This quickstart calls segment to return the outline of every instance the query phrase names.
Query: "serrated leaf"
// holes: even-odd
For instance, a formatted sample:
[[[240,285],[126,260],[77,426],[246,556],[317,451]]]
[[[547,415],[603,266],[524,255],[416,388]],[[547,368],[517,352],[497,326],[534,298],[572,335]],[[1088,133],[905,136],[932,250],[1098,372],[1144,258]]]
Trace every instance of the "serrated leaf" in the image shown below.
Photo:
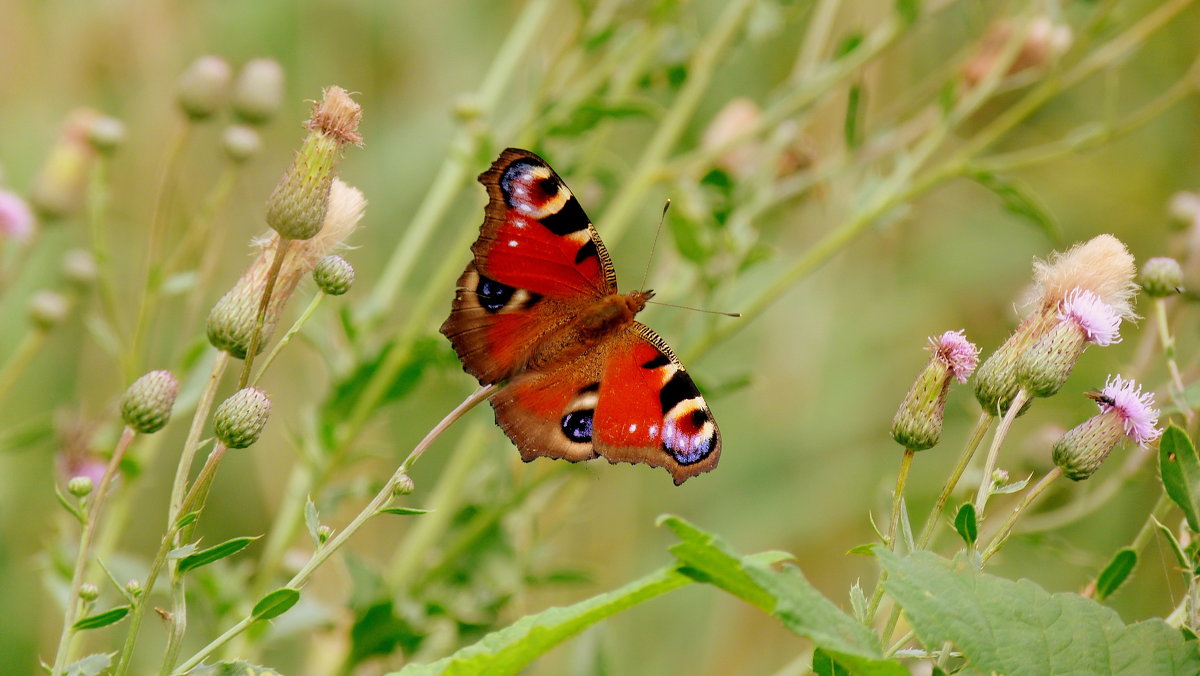
[[[1159,454],[1160,474],[1167,495],[1183,512],[1191,532],[1200,532],[1200,462],[1195,448],[1186,432],[1173,422],[1164,432],[1159,442]]]
[[[856,580],[852,586],[850,592],[850,599],[851,605],[855,618],[860,622],[866,622],[868,602],[858,580]]]
[[[239,659],[219,662],[211,665],[201,665],[187,672],[187,676],[280,676],[278,672],[270,668],[257,665]]]
[[[112,659],[116,652],[111,653],[101,653],[89,655],[66,666],[66,676],[98,676],[104,672],[112,666]]]
[[[680,563],[680,572],[698,581],[712,584],[742,599],[780,620],[787,629],[810,640],[840,665],[858,674],[900,676],[909,673],[898,663],[884,658],[875,634],[841,610],[809,584],[798,568],[785,562],[791,559],[790,555],[771,551],[740,558],[720,539],[677,517],[661,517],[659,522],[671,528],[682,541],[670,548]]]
[[[968,176],[1001,198],[1006,210],[1028,221],[1040,229],[1054,242],[1063,240],[1063,233],[1060,225],[1040,202],[1022,186],[1016,182],[985,171],[974,171]]]
[[[1200,673],[1200,651],[1178,631],[1158,618],[1126,625],[1114,611],[1094,601],[1072,593],[1050,593],[1028,580],[1013,581],[981,573],[961,559],[950,561],[924,551],[902,558],[878,546],[875,553],[889,576],[884,587],[903,609],[917,637],[925,646],[939,646],[948,641],[968,659],[970,673],[1037,674],[1093,673],[1138,675]]]
[[[181,559],[177,567],[179,572],[183,573],[209,564],[237,553],[262,536],[245,537],[235,538],[187,556]]]
[[[1097,579],[1096,586],[1096,600],[1102,601],[1117,591],[1137,565],[1138,557],[1136,551],[1131,548],[1123,548],[1116,553],[1113,558],[1100,574]]]
[[[383,508],[378,511],[377,514],[410,515],[415,515],[428,513],[434,510],[417,508],[401,507],[393,507],[389,508]]]
[[[316,506],[310,496],[306,501],[304,513],[305,526],[314,543],[320,544],[320,539],[318,533],[318,529],[320,525],[319,515]]]
[[[131,605],[124,605],[112,608],[106,611],[83,618],[75,622],[71,627],[75,630],[87,630],[99,628],[111,625],[121,620],[131,611]]]
[[[960,536],[968,546],[973,546],[977,540],[978,534],[978,522],[973,504],[968,502],[963,504],[957,512],[954,521],[954,529]]]
[[[554,607],[520,619],[510,626],[487,635],[480,641],[434,663],[407,665],[392,676],[415,676],[487,674],[491,676],[503,676],[517,673],[536,658],[563,641],[610,615],[685,585],[692,581],[672,568],[665,568],[611,592],[605,593],[567,607]]]
[[[284,587],[266,594],[252,609],[252,617],[257,620],[268,620],[279,616],[291,609],[300,600],[300,592],[295,589]]]

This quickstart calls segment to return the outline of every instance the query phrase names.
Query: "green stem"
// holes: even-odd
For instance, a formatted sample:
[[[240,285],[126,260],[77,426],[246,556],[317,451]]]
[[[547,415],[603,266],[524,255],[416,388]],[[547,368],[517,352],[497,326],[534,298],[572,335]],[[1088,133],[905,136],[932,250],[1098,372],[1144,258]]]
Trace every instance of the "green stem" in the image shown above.
[[[932,537],[942,511],[956,487],[961,477],[974,455],[979,444],[996,417],[983,410],[978,419],[970,437],[936,501],[917,540],[917,550],[923,550],[928,546]]]
[[[70,657],[70,643],[74,633],[73,626],[77,619],[79,607],[79,591],[86,578],[90,550],[97,531],[103,505],[113,478],[119,470],[121,461],[136,435],[133,429],[126,427],[119,439],[98,487],[95,491],[93,501],[87,512],[87,521],[82,530],[71,585],[68,592],[64,621],[54,665],[51,671],[52,676],[61,676]]]
[[[1062,475],[1062,469],[1056,466],[1050,470],[1047,474],[1025,493],[1018,505],[1013,509],[981,556],[982,562],[987,562],[998,550],[1004,543],[1012,532],[1016,522],[1024,511],[1036,501],[1055,479]]]
[[[1134,538],[1127,547],[1139,555],[1154,536],[1156,531],[1156,524],[1160,522],[1169,511],[1172,503],[1165,491],[1159,495],[1156,502]],[[1094,597],[1098,580],[1098,577],[1091,580],[1080,595],[1090,598]]]
[[[293,240],[281,237],[274,253],[271,267],[268,272],[255,320],[255,325],[244,360],[238,387],[239,391],[248,385],[254,359],[262,343],[263,337],[263,328],[274,288],[282,265]]]
[[[1029,399],[1028,393],[1022,387],[1017,393],[1000,422],[995,432],[985,460],[975,501],[975,510],[977,518],[982,520],[987,501],[990,496],[993,482],[992,475],[995,468],[1000,448],[1013,422]]]
[[[97,281],[102,305],[112,331],[117,335],[121,333],[120,307],[113,277],[112,261],[108,243],[107,218],[110,201],[109,186],[109,161],[106,155],[100,155],[95,165],[90,182],[88,196],[88,217],[91,233],[92,253],[97,265]]]
[[[1185,388],[1176,359],[1175,340],[1170,327],[1167,316],[1165,298],[1155,298],[1153,302],[1157,332],[1170,377],[1170,385],[1168,389],[1173,401],[1185,417],[1188,425],[1192,422],[1194,413],[1185,396]]]
[[[896,551],[895,544],[903,501],[903,495],[908,476],[915,453],[913,449],[905,448],[893,493],[891,517],[885,543],[890,551]],[[881,570],[875,585],[873,593],[866,614],[866,623],[872,623],[883,596],[883,583],[887,578],[886,571]],[[884,632],[884,636],[888,636],[889,632]]]
[[[250,383],[252,387],[257,385],[264,373],[273,362],[280,352],[301,329],[315,311],[327,294],[323,293],[318,293],[295,322],[273,348],[261,365],[258,371]]]
[[[13,353],[0,369],[0,402],[4,399],[15,384],[38,351],[46,342],[49,332],[43,329],[33,328],[27,332]]]

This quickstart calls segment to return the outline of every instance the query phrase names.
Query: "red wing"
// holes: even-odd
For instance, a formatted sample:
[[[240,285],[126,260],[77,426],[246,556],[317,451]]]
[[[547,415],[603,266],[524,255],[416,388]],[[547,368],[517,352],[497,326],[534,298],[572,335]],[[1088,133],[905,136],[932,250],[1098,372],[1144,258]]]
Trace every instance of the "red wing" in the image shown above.
[[[615,274],[608,254],[578,201],[559,176],[537,154],[509,147],[478,180],[487,188],[489,199],[479,237],[472,247],[477,268],[482,275],[504,285],[544,296],[564,298],[577,296],[600,297],[616,292]]]

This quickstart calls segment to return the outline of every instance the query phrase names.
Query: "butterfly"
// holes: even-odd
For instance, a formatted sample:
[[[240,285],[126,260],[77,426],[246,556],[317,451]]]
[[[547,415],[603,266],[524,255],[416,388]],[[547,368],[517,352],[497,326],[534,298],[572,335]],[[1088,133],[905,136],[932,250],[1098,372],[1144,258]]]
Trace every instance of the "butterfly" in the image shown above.
[[[451,313],[440,329],[452,344],[466,370],[483,384],[505,383],[490,399],[497,422],[518,448],[524,462],[542,456],[577,462],[601,456],[612,462],[643,463],[668,470],[677,485],[718,465],[722,437],[701,393],[665,341],[651,329],[633,319],[653,296],[653,291],[618,292],[615,272],[608,251],[575,196],[545,161],[531,151],[508,148],[477,178],[486,188],[489,199],[479,237],[471,248],[474,257],[458,280]]]

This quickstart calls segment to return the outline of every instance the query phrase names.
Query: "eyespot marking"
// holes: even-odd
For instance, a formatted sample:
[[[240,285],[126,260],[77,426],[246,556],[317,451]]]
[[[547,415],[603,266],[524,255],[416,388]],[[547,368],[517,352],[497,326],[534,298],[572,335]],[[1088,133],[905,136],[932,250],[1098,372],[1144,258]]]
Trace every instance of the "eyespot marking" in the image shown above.
[[[586,443],[592,441],[592,430],[594,410],[587,409],[568,412],[561,420],[561,429],[568,440],[575,443]]]
[[[508,304],[517,289],[500,283],[480,275],[479,280],[475,290],[481,305],[485,310],[493,314],[498,312]]]

